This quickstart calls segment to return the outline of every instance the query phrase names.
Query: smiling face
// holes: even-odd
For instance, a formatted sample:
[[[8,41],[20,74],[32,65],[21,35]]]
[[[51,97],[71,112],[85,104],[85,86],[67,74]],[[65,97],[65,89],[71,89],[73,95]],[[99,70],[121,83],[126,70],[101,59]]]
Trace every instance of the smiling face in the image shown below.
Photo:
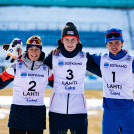
[[[115,40],[107,42],[106,46],[107,46],[109,51],[115,56],[120,52],[123,46],[123,42],[119,40]]]
[[[40,48],[36,47],[37,46],[33,46],[29,48],[28,51],[28,57],[29,57],[31,61],[37,61],[39,58],[41,53]]]
[[[64,43],[64,47],[67,51],[71,52],[75,49],[77,44],[78,44],[78,42],[77,38],[69,36],[67,37],[65,37],[62,41],[63,45]]]

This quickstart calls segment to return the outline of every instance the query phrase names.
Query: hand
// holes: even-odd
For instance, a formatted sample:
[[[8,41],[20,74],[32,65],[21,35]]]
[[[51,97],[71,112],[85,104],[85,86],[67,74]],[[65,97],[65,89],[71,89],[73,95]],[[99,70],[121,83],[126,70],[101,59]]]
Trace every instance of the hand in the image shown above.
[[[128,50],[124,49],[122,50],[126,52],[129,53]]]
[[[22,49],[20,48],[18,48],[17,51],[18,53],[18,57],[21,57],[22,53]]]
[[[60,51],[61,50],[56,48],[55,50],[51,50],[50,55],[52,53],[54,55],[59,56]]]
[[[4,44],[3,43],[2,48],[7,51],[9,47],[9,44]]]

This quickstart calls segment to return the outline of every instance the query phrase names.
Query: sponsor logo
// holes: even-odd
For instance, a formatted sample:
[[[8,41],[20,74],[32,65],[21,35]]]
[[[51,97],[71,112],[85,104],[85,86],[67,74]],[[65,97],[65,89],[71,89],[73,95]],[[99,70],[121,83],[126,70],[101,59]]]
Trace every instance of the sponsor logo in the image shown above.
[[[39,96],[39,92],[23,92],[23,96]]]
[[[120,96],[120,92],[115,92],[114,90],[110,89],[109,90],[111,95]]]
[[[105,69],[106,68],[109,67],[109,63],[107,62],[105,63],[104,64]]]
[[[118,89],[122,89],[122,85],[112,84],[107,84],[107,88]]]
[[[22,62],[19,62],[19,66],[23,65],[22,64]]]
[[[46,66],[44,64],[43,66],[43,70],[46,70]]]
[[[36,41],[33,41],[32,44],[35,45],[36,45]]]
[[[74,35],[74,31],[67,31],[67,34],[72,35]]]
[[[131,56],[129,54],[126,59],[128,61],[132,60],[131,59]]]
[[[118,67],[123,68],[127,68],[127,65],[115,64],[110,64],[110,67]]]
[[[25,78],[27,75],[27,73],[25,72],[23,72],[19,75],[23,78]]]
[[[104,62],[104,66],[105,68],[112,67],[118,67],[123,68],[127,68],[127,65],[117,64],[109,64],[107,61],[105,64]]]
[[[42,74],[28,74],[28,76],[39,77],[44,77],[44,75]]]
[[[64,62],[63,61],[59,61],[58,64],[59,66],[63,66],[64,64]]]
[[[65,86],[65,90],[75,90],[75,86],[71,87],[73,86]]]
[[[13,51],[13,49],[8,50],[12,53]]]
[[[22,66],[22,62],[19,62],[19,67],[21,70]]]
[[[82,63],[80,62],[65,62],[65,65],[82,65]]]
[[[77,85],[77,81],[62,81],[62,84],[65,85]]]

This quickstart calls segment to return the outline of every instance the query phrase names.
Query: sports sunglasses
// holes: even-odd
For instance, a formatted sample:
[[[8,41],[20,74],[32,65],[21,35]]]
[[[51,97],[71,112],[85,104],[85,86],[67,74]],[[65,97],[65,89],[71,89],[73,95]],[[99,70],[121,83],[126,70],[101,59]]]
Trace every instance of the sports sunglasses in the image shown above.
[[[112,38],[113,37],[118,38],[122,36],[121,34],[116,32],[114,32],[106,34],[106,38]]]
[[[37,39],[29,39],[27,42],[27,44],[40,45],[42,45],[41,41]]]

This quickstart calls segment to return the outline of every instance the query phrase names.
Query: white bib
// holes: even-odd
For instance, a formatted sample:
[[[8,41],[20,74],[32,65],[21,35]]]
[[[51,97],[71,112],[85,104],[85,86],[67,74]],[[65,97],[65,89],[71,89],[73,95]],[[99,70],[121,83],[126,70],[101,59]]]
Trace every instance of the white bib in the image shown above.
[[[84,80],[85,76],[86,66],[87,61],[86,54],[85,52],[79,52],[75,57],[71,58],[68,58],[64,57],[60,52],[59,56],[54,56],[53,54],[53,62],[52,60],[53,65],[54,83],[54,92],[60,92],[73,93],[84,93]]]
[[[103,83],[103,96],[107,98],[127,99],[133,99],[133,92],[132,94],[133,86],[133,77],[132,68],[132,64],[134,57],[133,57],[129,55],[128,54],[121,59],[117,60],[112,60],[109,56],[108,54],[103,54],[101,58],[101,68]]]
[[[48,83],[48,67],[45,65],[40,66],[40,68],[34,71],[29,70],[25,65],[23,62],[21,62],[16,64],[16,74],[14,79],[13,88],[13,104],[24,105],[44,105],[44,93],[46,86]]]

